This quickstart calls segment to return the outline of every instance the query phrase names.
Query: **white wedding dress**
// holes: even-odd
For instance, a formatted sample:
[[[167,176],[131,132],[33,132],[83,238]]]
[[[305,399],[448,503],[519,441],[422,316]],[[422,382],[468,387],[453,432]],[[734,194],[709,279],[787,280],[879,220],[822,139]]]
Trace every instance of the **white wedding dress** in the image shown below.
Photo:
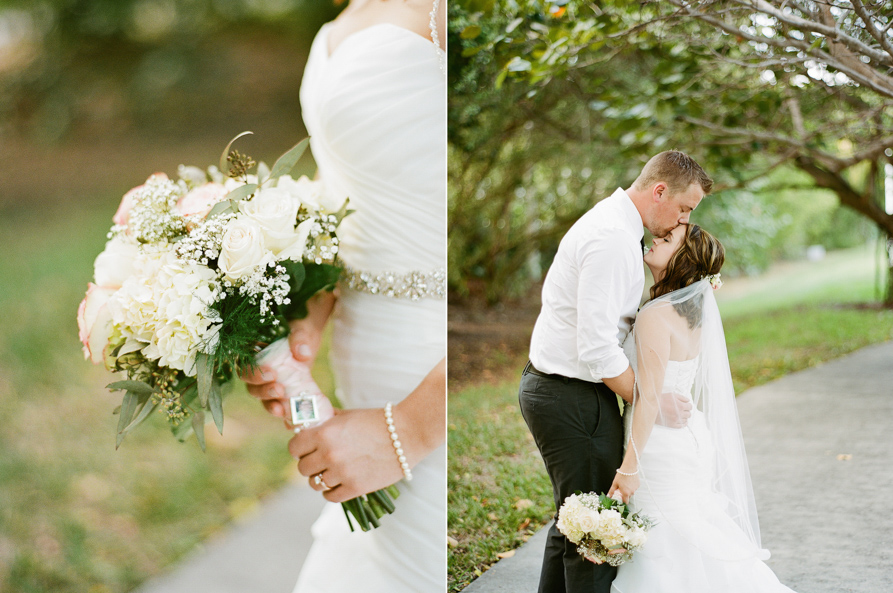
[[[769,557],[768,551],[758,548],[727,512],[728,505],[715,490],[715,450],[705,414],[695,407],[686,429],[676,429],[655,424],[643,450],[639,449],[640,487],[629,501],[633,511],[645,514],[656,522],[643,548],[634,553],[632,560],[620,566],[611,593],[794,593],[781,583],[763,560]],[[691,396],[700,360],[699,356],[691,360],[667,362],[662,392]],[[633,368],[638,371],[635,342],[632,331],[622,346]],[[630,433],[629,414],[625,412],[627,441]]]
[[[351,269],[376,274],[444,271],[446,264],[446,80],[440,68],[440,51],[431,41],[393,24],[377,24],[349,35],[328,55],[328,24],[321,29],[313,43],[301,86],[302,111],[320,176],[332,196],[348,196],[354,213],[346,217],[339,229],[342,259]],[[446,451],[444,445],[412,469],[413,482],[400,481],[395,514],[383,516],[380,527],[369,532],[350,532],[340,504],[328,504],[311,530],[315,540],[296,585],[295,593],[387,592],[392,593],[444,592],[446,585]],[[331,360],[341,402],[348,408],[381,408],[389,401],[396,403],[411,393],[446,354],[446,302],[443,297],[397,298],[342,287],[335,312]]]

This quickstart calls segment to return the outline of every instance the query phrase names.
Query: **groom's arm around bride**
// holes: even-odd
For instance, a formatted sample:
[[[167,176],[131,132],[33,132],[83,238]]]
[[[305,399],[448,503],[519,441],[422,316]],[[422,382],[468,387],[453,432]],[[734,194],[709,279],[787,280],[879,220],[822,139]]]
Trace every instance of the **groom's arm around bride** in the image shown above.
[[[529,362],[523,372],[519,392],[520,408],[541,453],[552,483],[556,509],[573,492],[608,492],[623,453],[623,425],[615,394],[631,402],[635,374],[620,344],[631,329],[644,287],[643,248],[643,225],[659,240],[677,226],[688,222],[689,215],[713,184],[696,161],[679,151],[668,151],[651,158],[629,190],[620,189],[594,206],[575,223],[562,240],[543,287],[542,308],[533,330]],[[595,564],[583,560],[574,546],[553,526],[549,533],[539,587],[540,593],[608,593],[617,568]],[[684,423],[677,413],[676,423]]]

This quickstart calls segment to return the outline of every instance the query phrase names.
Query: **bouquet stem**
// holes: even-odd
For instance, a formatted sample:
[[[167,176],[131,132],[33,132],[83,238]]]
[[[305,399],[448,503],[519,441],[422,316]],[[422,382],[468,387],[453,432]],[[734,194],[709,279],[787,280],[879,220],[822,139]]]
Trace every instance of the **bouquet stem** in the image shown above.
[[[351,531],[355,531],[351,516],[362,531],[367,531],[380,526],[379,519],[383,516],[394,512],[395,506],[393,502],[399,495],[399,489],[392,485],[386,488],[343,502],[342,506]]]

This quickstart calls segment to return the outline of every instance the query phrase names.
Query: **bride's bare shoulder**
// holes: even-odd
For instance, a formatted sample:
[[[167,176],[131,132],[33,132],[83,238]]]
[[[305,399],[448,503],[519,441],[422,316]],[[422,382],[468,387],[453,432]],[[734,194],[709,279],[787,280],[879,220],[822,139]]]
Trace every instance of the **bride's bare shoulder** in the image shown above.
[[[389,24],[405,29],[429,40],[431,36],[430,24],[431,20],[431,11],[434,6],[434,0],[415,0],[393,1],[371,0],[352,0],[347,7],[332,23],[329,32],[329,48],[331,52],[345,39],[354,33],[374,25]],[[446,0],[439,0],[435,20],[438,33],[438,41],[443,50],[446,36]]]

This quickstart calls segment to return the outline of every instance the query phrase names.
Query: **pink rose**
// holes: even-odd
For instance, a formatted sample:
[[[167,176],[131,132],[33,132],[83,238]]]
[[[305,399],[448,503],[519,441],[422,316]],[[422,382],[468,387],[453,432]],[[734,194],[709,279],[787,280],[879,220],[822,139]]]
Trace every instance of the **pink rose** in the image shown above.
[[[114,216],[113,219],[114,224],[124,226],[128,224],[129,214],[133,206],[133,200],[135,195],[143,188],[145,184],[133,188],[124,195]],[[161,172],[155,173],[149,177],[157,176],[163,179],[168,179],[167,174]]]
[[[180,199],[177,204],[177,209],[182,216],[197,216],[203,219],[210,212],[214,205],[223,200],[228,193],[228,191],[223,185],[215,183],[207,183],[196,188],[189,192]]]
[[[104,350],[108,343],[111,327],[111,315],[107,306],[108,301],[118,288],[101,287],[89,282],[87,292],[79,307],[77,317],[79,332],[79,338],[82,343],[85,357],[96,365],[104,361]]]
[[[334,416],[334,409],[330,401],[322,392],[315,382],[310,372],[309,366],[293,358],[287,338],[282,338],[263,349],[256,357],[256,362],[260,365],[271,368],[276,372],[277,382],[283,386],[287,397],[299,396],[302,392],[316,396],[317,411],[319,419],[318,425]]]

